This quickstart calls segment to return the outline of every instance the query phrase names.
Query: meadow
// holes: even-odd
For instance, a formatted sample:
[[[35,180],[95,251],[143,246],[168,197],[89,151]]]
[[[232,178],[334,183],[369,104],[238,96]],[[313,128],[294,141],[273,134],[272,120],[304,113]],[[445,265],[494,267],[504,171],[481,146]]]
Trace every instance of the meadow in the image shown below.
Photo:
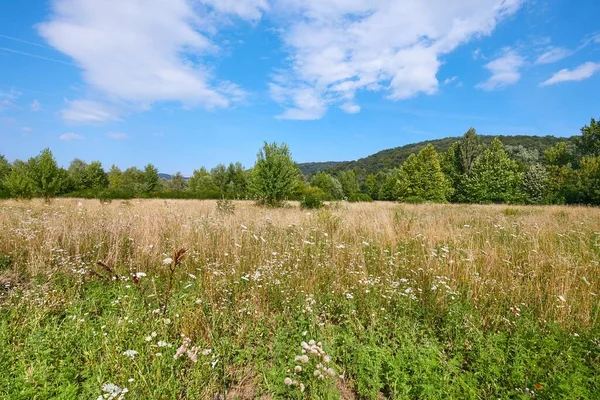
[[[248,203],[183,200],[139,200],[103,202],[96,200],[57,199],[47,203],[41,200],[0,202],[0,399],[530,399],[600,399],[600,209],[591,207],[364,203],[333,203],[320,210],[302,210],[296,203],[277,210]]]

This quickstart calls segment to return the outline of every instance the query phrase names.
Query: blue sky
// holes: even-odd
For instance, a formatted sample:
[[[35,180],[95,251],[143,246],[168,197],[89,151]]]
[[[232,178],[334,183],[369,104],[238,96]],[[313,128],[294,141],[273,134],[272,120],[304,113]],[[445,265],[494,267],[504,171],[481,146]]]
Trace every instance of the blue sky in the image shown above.
[[[237,161],[250,168],[263,141],[288,142],[297,161],[352,160],[383,149],[423,140],[460,135],[473,125],[480,134],[523,134],[571,136],[600,112],[600,30],[597,23],[600,3],[594,0],[567,1],[517,0],[30,0],[0,2],[0,152],[10,160],[27,159],[48,146],[63,166],[76,157],[89,161],[100,160],[107,169],[113,163],[123,168],[153,162],[161,172],[190,174],[196,168]]]

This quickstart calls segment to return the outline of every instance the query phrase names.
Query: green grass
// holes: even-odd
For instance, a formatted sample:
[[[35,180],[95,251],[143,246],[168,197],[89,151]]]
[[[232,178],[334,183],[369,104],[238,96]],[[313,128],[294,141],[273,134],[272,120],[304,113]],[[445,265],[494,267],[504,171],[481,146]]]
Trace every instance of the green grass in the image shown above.
[[[424,239],[412,232],[405,237],[385,235],[364,225],[351,225],[348,208],[330,209],[313,215],[299,210],[264,211],[237,204],[234,215],[215,212],[219,220],[199,220],[184,240],[178,210],[166,208],[153,234],[147,218],[139,226],[126,222],[146,213],[133,203],[116,207],[104,215],[95,213],[82,217],[76,212],[68,218],[89,218],[83,234],[69,236],[69,222],[56,223],[57,215],[42,208],[30,212],[32,221],[19,214],[32,205],[18,205],[18,219],[3,221],[4,229],[27,229],[37,223],[36,238],[14,240],[0,249],[0,399],[98,399],[108,382],[128,390],[121,398],[150,399],[359,399],[600,399],[600,328],[596,322],[600,304],[595,300],[584,308],[584,296],[599,285],[593,269],[584,269],[572,280],[554,277],[562,264],[561,274],[570,274],[565,260],[598,267],[598,236],[582,235],[530,235],[528,217],[538,230],[556,210],[535,209],[514,213],[502,208],[483,208],[479,216],[458,207],[410,206],[380,210],[381,205],[352,206],[355,212],[377,212],[399,231],[427,232],[417,226],[428,216],[442,211],[446,220],[433,216],[449,232],[459,229],[468,233],[443,240]],[[320,341],[335,375],[320,379],[313,374],[322,360],[311,355],[307,364],[294,360],[302,354],[301,342]],[[180,244],[189,249],[182,264],[175,268],[174,283],[165,314],[160,310],[171,274],[163,262]],[[467,249],[486,249],[488,259],[466,277],[463,264],[448,263],[445,257],[466,257]],[[545,240],[553,240],[556,254],[548,259],[536,260],[531,250]],[[198,362],[186,355],[173,359],[185,336],[190,338]],[[598,216],[590,209],[586,226],[578,221],[568,226],[592,233]],[[548,287],[562,285],[570,290],[566,303],[556,299]],[[109,259],[118,280],[94,262]],[[128,213],[124,221],[113,221],[118,230],[103,223],[118,213]],[[304,226],[286,223],[290,216],[309,219]],[[303,383],[306,390],[284,384],[286,377]],[[129,272],[147,271],[136,286]],[[564,207],[563,225],[578,213]],[[517,275],[536,264],[536,276]],[[234,232],[247,223],[249,232],[237,237]],[[496,214],[505,219],[500,230],[498,220],[487,220]],[[522,288],[540,287],[538,293],[523,293]],[[501,261],[509,248],[511,265]],[[502,293],[500,282],[516,289]],[[151,255],[143,237],[155,244]],[[273,220],[264,223],[263,211]],[[137,352],[133,357],[123,354],[129,350]],[[490,258],[494,248],[499,258]],[[471,228],[464,228],[466,217]]]

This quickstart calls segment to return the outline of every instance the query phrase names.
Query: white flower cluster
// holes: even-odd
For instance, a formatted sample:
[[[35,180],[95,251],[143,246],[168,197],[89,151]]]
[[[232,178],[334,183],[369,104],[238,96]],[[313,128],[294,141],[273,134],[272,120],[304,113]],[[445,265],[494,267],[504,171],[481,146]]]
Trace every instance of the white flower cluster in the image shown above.
[[[194,346],[190,347],[191,343],[191,339],[184,336],[182,345],[178,348],[174,356],[174,359],[177,359],[186,354],[189,359],[194,363],[197,363],[198,359],[198,351],[204,356],[208,356],[212,353],[212,349],[207,349],[201,350],[198,346]],[[212,366],[217,365],[213,355],[213,361]],[[160,347],[160,341],[159,344]]]
[[[315,340],[311,340],[308,342],[301,342],[302,354],[295,357],[295,362],[298,363],[293,370],[294,377],[298,377],[299,380],[303,372],[307,372],[308,366],[303,367],[301,364],[309,364],[312,358],[314,367],[313,376],[321,380],[325,380],[329,377],[333,378],[337,376],[337,372],[332,368],[327,366],[331,362],[331,358],[323,349],[322,342],[315,342]],[[285,377],[284,384],[288,386],[297,386],[301,392],[304,392],[306,388],[305,384],[296,379]],[[292,373],[292,371],[288,369],[288,373]]]
[[[123,399],[128,390],[127,388],[122,388],[112,383],[105,383],[102,387],[103,394],[98,397],[97,400],[112,399],[119,399],[119,400]]]

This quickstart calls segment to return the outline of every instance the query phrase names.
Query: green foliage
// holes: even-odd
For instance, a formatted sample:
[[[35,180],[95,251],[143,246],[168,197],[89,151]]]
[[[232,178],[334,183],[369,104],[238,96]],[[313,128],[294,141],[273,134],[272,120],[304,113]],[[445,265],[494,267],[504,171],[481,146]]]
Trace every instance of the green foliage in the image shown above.
[[[320,171],[324,171],[332,174],[336,174],[341,171],[353,170],[358,171],[360,170],[365,172],[365,176],[369,174],[375,174],[380,171],[387,172],[395,168],[400,167],[405,160],[412,154],[417,153],[428,144],[433,145],[436,150],[440,154],[445,152],[455,143],[463,139],[459,137],[448,137],[450,138],[439,139],[411,144],[395,148],[384,150],[364,158],[355,161],[351,161],[330,163],[310,163],[300,164],[299,166],[304,174],[311,175]],[[495,137],[499,138],[506,146],[522,146],[529,150],[537,150],[538,154],[543,154],[546,149],[565,139],[551,136],[527,136],[523,135],[505,136],[493,136],[477,135],[482,145],[489,145]]]
[[[549,148],[544,152],[543,159],[544,164],[548,166],[556,166],[561,167],[575,162],[574,149],[574,145],[564,141],[562,141]]]
[[[534,164],[528,168],[527,172],[524,175],[522,189],[525,196],[525,201],[529,204],[543,204],[547,201],[549,182],[549,174],[546,168],[540,164]]]
[[[144,170],[140,180],[142,193],[146,194],[150,194],[159,190],[160,186],[160,179],[158,175],[158,170],[155,166],[151,164],[147,164],[144,168]]]
[[[600,205],[600,156],[593,157],[589,156],[587,157],[583,157],[580,162],[579,179],[579,191],[582,197],[580,201],[589,204]]]
[[[311,186],[319,188],[324,192],[324,198],[328,200],[341,200],[344,196],[343,188],[340,182],[335,178],[329,174],[324,172],[320,172],[315,174],[310,181]]]
[[[24,162],[18,160],[13,163],[11,172],[4,178],[4,185],[13,197],[23,199],[29,199],[35,196],[35,185],[28,171],[28,165]]]
[[[349,171],[343,171],[338,174],[338,179],[341,185],[344,197],[348,199],[355,194],[359,192],[359,187],[355,172],[351,170]]]
[[[68,174],[66,170],[59,168],[50,150],[45,148],[37,157],[29,159],[26,165],[26,173],[30,179],[34,189],[34,195],[48,199],[64,192],[68,187]]]
[[[577,149],[578,154],[582,157],[591,156],[600,156],[600,121],[597,121],[592,117],[590,124],[585,126],[581,130],[581,135],[575,139],[575,145]]]
[[[364,193],[354,193],[346,200],[349,202],[372,202],[373,200],[368,194]]]
[[[180,171],[178,172],[169,180],[165,180],[164,185],[166,189],[175,192],[182,192],[186,190],[187,188],[187,183]]]
[[[303,197],[300,204],[302,208],[307,209],[318,209],[324,207],[324,201],[323,201],[326,196],[325,192],[321,188],[313,186],[308,186],[304,188]]]
[[[297,179],[300,173],[292,158],[289,148],[286,144],[279,145],[275,143],[270,144],[266,142],[257,155],[257,160],[252,171],[250,186],[251,191],[257,200],[262,204],[272,206],[280,206],[286,198],[292,195],[297,184]]]
[[[411,155],[399,170],[398,177],[394,190],[394,195],[395,199],[402,201],[409,199],[420,199],[424,201],[441,202],[445,202],[449,193],[451,192],[451,187],[441,168],[439,158],[437,153],[432,145],[428,145],[420,151],[418,155]]]
[[[520,191],[523,180],[523,175],[520,171],[518,164],[509,158],[507,154],[502,147],[502,143],[498,140],[494,140],[489,149],[487,149],[478,157],[473,165],[470,176],[468,176],[467,189],[468,200],[472,202],[483,203],[516,203],[521,202],[522,198]]]

